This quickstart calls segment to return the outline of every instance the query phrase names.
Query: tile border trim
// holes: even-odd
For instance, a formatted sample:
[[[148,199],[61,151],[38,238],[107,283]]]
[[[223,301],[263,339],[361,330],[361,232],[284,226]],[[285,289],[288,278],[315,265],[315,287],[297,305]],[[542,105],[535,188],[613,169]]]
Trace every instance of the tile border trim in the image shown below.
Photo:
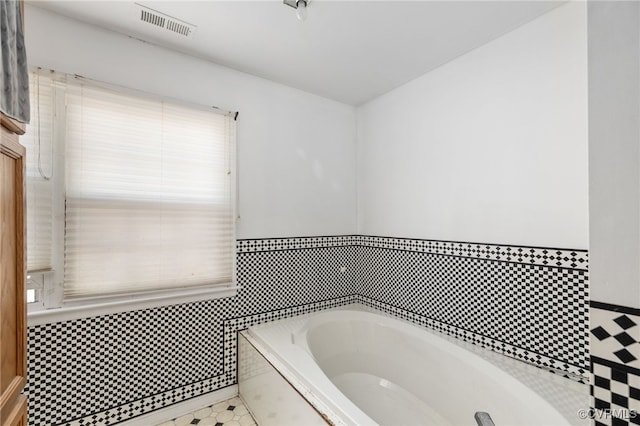
[[[595,301],[590,301],[590,319],[589,332],[591,343],[591,360],[599,360],[599,364],[629,372],[635,375],[640,375],[640,342],[638,336],[640,332],[640,309]]]
[[[593,308],[615,312],[640,316],[640,308],[635,308],[608,303],[591,300],[589,303],[591,308]]]
[[[292,250],[296,250],[316,248],[336,247],[357,245],[356,236],[350,235],[342,236],[326,236],[304,237],[280,238],[248,239],[238,239],[236,242],[236,253],[247,253]]]
[[[316,248],[348,246],[352,245],[442,255],[543,266],[565,268],[588,271],[588,251],[583,249],[571,249],[493,244],[402,238],[382,237],[359,235],[346,235],[342,236],[247,239],[237,240],[236,244],[237,254],[244,253],[271,251],[296,250]]]
[[[82,418],[69,421],[56,425],[74,426],[97,425],[109,425],[133,419],[159,409],[203,395],[235,384],[234,379],[236,378],[228,374],[223,374],[214,377],[190,384],[154,395],[86,416]]]
[[[591,362],[602,365],[629,373],[635,375],[640,376],[640,369],[622,364],[614,361],[599,357],[595,356],[590,357]]]

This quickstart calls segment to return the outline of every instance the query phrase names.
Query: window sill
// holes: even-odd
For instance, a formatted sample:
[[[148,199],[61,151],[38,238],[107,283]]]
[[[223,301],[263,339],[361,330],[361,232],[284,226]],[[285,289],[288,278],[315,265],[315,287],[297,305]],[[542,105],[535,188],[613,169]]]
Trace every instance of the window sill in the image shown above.
[[[237,296],[238,286],[220,288],[220,287],[175,290],[152,295],[132,295],[109,298],[98,298],[67,302],[60,308],[33,310],[27,313],[28,326],[32,326],[99,316],[152,308]]]

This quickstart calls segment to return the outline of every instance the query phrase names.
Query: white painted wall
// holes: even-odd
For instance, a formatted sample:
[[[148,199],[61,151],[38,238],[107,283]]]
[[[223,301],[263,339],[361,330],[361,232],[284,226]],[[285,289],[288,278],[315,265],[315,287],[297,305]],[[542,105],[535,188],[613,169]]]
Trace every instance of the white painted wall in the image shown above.
[[[352,107],[62,17],[30,5],[26,5],[27,43],[30,64],[41,66],[190,101],[240,111],[238,138],[240,165],[240,214],[238,238],[347,234],[356,232],[376,235],[584,248],[588,246],[586,27],[585,5],[578,2],[566,5],[357,109],[358,144],[356,161],[356,113]],[[359,191],[356,209],[356,178]]]
[[[589,43],[589,140],[590,190],[590,283],[592,300],[640,308],[640,4],[636,2],[614,2],[594,1],[589,3],[588,11]]]
[[[85,76],[90,78],[196,103],[240,112],[238,127],[238,153],[240,161],[240,211],[242,218],[238,226],[238,238],[353,234],[356,228],[355,199],[356,177],[354,169],[356,155],[355,132],[355,111],[353,107],[329,100],[211,63],[78,22],[30,5],[26,5],[26,40],[29,64]]]
[[[528,24],[360,107],[358,111],[358,233],[373,235],[579,248],[588,248],[587,76],[586,8],[582,1],[564,5]]]

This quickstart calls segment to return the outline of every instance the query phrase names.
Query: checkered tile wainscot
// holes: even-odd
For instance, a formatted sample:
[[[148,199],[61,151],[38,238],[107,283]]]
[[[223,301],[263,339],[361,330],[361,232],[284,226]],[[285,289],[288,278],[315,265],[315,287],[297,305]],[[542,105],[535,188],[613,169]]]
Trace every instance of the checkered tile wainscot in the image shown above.
[[[114,424],[236,383],[237,330],[259,323],[357,302],[362,303],[548,369],[579,377],[588,368],[587,308],[587,255],[586,251],[360,236],[319,237],[239,240],[237,244],[237,275],[240,288],[236,297],[157,308],[29,327],[29,373],[30,425],[103,425]]]
[[[640,424],[640,309],[608,304],[591,301],[591,364],[592,380],[591,384],[592,406],[592,416],[596,425],[617,425]]]

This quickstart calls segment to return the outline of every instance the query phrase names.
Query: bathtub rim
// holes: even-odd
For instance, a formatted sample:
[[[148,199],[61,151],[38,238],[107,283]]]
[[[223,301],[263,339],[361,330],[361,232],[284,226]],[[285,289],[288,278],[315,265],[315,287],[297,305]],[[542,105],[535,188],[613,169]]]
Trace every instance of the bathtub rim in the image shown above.
[[[350,309],[339,310],[318,312],[314,315],[309,317],[298,330],[292,334],[292,343],[301,347],[317,363],[320,370],[324,371],[311,347],[308,332],[319,326],[353,322],[371,324],[375,327],[381,327],[430,345],[447,357],[470,366],[475,370],[491,372],[491,379],[495,380],[502,387],[513,392],[518,402],[537,412],[544,412],[543,417],[547,419],[544,424],[570,424],[570,420],[566,417],[544,397],[508,372],[475,353],[435,333],[412,324],[408,324],[393,317],[386,316],[373,312]],[[368,416],[366,412],[356,405],[358,409]],[[329,379],[334,388],[338,387]]]
[[[358,302],[255,325],[246,330],[257,350],[278,370],[282,367],[281,374],[314,408],[332,424],[340,425],[345,424],[378,424],[343,394],[336,387],[317,364],[309,348],[303,349],[301,345],[291,344],[293,335],[307,330],[315,317],[342,311],[354,311],[372,314],[384,321],[390,321],[400,327],[407,325],[418,333],[432,334],[461,351],[468,352],[486,362],[493,368],[503,369],[503,363],[510,364],[502,373],[526,388],[537,396],[568,424],[588,425],[575,415],[578,409],[589,408],[589,385],[572,380],[531,364],[433,329],[413,323],[409,320]],[[571,410],[567,409],[567,403],[561,409],[546,392],[531,386],[516,375],[512,374],[514,369],[535,380],[542,380],[550,386],[571,392],[582,401],[570,404]],[[312,369],[320,372],[319,376],[310,378],[306,370],[303,375],[294,371],[299,367],[296,362],[291,362],[291,348],[299,353],[293,357],[303,356],[308,358],[304,362],[313,361]],[[276,328],[283,323],[282,330],[264,335],[264,330]],[[275,352],[280,344],[285,344],[285,353],[280,355]],[[327,389],[336,390],[335,394],[327,395],[323,392]],[[269,343],[272,337],[276,337],[274,344]]]
[[[253,336],[248,329],[239,332],[246,340],[276,371],[310,406],[330,425],[335,426],[346,426],[351,424],[344,422],[343,418],[337,414],[326,404],[312,392],[304,381],[299,380],[298,375],[294,373],[288,365],[275,356],[273,352],[268,350],[264,342],[260,339]]]

